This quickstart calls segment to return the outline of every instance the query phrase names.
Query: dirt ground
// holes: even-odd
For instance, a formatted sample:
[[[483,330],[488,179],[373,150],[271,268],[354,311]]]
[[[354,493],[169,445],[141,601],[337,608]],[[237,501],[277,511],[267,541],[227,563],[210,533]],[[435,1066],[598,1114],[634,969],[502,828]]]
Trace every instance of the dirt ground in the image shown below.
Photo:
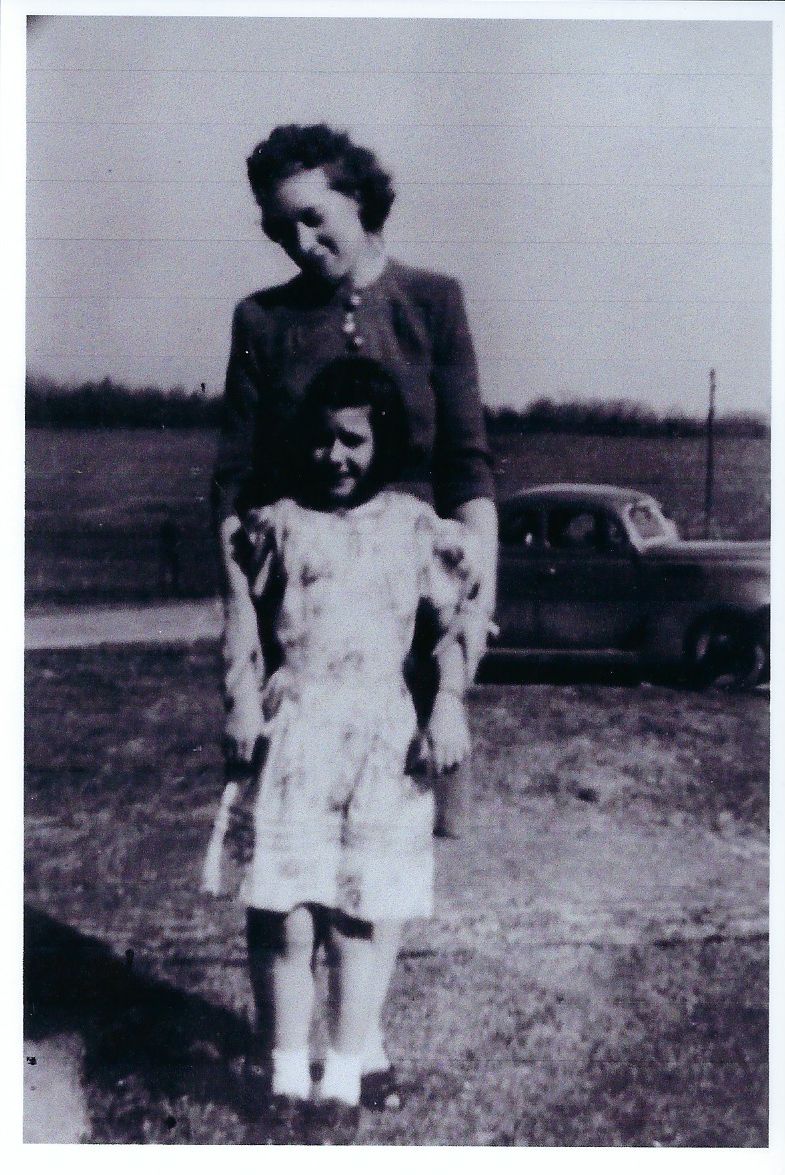
[[[412,1091],[401,1114],[366,1116],[359,1142],[525,1145],[764,1146],[767,1072],[768,698],[694,693],[665,687],[616,685],[610,681],[556,682],[536,677],[475,688],[469,705],[476,749],[472,815],[464,839],[438,843],[436,916],[408,930],[389,1008],[389,1045]],[[80,1041],[79,1068],[93,1141],[253,1142],[240,1075],[249,1040],[250,996],[245,972],[242,911],[198,897],[195,880],[220,782],[215,652],[213,646],[164,645],[29,653],[27,707],[27,1036],[34,1044],[68,1037]]]
[[[96,608],[75,607],[58,609],[32,607],[27,610],[25,622],[25,647],[28,651],[95,647],[106,644],[192,643],[199,640],[216,640],[221,630],[221,604],[215,599]]]

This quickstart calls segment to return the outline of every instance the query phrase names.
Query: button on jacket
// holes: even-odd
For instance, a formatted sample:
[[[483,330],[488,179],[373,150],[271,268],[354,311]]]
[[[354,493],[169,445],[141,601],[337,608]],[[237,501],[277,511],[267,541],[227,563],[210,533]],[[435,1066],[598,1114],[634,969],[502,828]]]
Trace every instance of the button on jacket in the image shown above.
[[[356,352],[382,362],[398,380],[407,410],[413,457],[401,479],[401,487],[434,504],[440,513],[448,515],[469,499],[495,497],[478,383],[477,366],[460,287],[456,280],[389,260],[377,281],[355,292],[322,287],[302,273],[284,285],[254,293],[239,303],[234,316],[221,437],[214,474],[213,500],[218,522],[247,505],[274,501],[293,489],[286,479],[292,467],[291,421],[303,391],[319,369],[338,356]]]

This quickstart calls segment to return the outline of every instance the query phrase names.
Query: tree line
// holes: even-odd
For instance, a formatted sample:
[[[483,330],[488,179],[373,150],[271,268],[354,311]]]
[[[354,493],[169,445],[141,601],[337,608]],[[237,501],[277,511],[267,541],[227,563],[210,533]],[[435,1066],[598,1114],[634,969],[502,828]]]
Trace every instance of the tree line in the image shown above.
[[[26,382],[26,423],[31,426],[78,428],[135,427],[218,428],[221,417],[221,399],[202,390],[189,391],[181,386],[165,390],[155,387],[132,388],[108,378],[76,384],[60,383],[45,377],[29,376]],[[486,408],[486,424],[491,435],[555,432],[591,435],[695,437],[706,433],[705,419],[678,413],[663,414],[632,400],[556,402],[542,397],[519,409],[509,407]],[[716,434],[749,437],[769,437],[770,423],[758,414],[741,412],[717,416],[715,427]]]
[[[181,386],[165,390],[152,386],[132,388],[107,377],[99,381],[87,381],[77,384],[65,384],[45,377],[27,376],[25,395],[26,425],[85,428],[126,427],[217,427],[220,421],[221,400],[200,391],[188,391]]]
[[[706,418],[677,412],[660,413],[635,401],[627,400],[580,401],[574,400],[558,403],[548,398],[540,398],[520,410],[508,408],[486,409],[486,421],[491,434],[510,434],[536,432],[550,432],[616,436],[647,436],[692,437],[704,435],[707,427]],[[718,435],[750,437],[769,437],[770,423],[762,416],[749,412],[737,412],[716,416],[713,428]]]

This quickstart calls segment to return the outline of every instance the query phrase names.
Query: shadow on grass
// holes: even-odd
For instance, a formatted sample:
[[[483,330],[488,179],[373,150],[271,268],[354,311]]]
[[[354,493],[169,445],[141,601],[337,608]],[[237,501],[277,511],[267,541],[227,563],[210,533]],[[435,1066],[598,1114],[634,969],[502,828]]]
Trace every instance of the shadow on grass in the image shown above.
[[[122,961],[101,941],[84,935],[27,905],[24,926],[24,1010],[25,1039],[32,1042],[63,1034],[76,1034],[82,1039],[84,1051],[83,1075],[87,1083],[100,1090],[122,1089],[128,1081],[144,1086],[154,1100],[188,1097],[201,1104],[222,1105],[243,1116],[252,1092],[240,1061],[252,1050],[252,1036],[248,1024],[234,1013],[139,972],[131,951]]]
[[[553,685],[592,684],[614,687],[631,687],[640,685],[644,678],[641,667],[625,660],[603,660],[572,655],[523,655],[513,651],[502,652],[492,650],[483,658],[476,680],[482,684],[549,684]],[[647,668],[644,679],[658,685],[679,685],[675,673],[655,675]]]
[[[604,658],[578,653],[523,653],[513,650],[490,650],[483,658],[477,673],[477,684],[596,685],[613,688],[655,687],[683,694],[698,694],[712,692],[712,688],[691,682],[688,677],[678,666],[658,665],[641,665],[623,655]],[[755,688],[734,690],[729,686],[714,686],[714,692],[744,694],[768,698],[768,681]]]

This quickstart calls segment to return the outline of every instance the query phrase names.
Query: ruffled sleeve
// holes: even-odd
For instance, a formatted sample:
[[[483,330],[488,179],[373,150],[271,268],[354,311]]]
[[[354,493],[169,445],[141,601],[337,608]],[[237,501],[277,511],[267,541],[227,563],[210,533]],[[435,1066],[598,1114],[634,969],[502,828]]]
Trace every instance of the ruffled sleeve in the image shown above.
[[[266,591],[272,580],[279,550],[280,510],[276,505],[250,511],[244,524],[234,535],[234,553],[236,561],[248,577],[249,594],[229,594],[224,601],[224,626],[222,639],[223,693],[226,714],[225,731],[230,757],[241,745],[248,749],[245,758],[250,758],[251,749],[263,735],[264,725],[261,703],[261,691],[266,678],[265,662],[259,634],[258,608],[263,607]]]
[[[479,544],[466,526],[459,522],[439,518],[431,508],[423,506],[417,522],[417,530],[422,562],[421,573],[421,597],[431,602],[438,615],[442,632],[454,630],[460,618],[476,595],[479,583],[478,567],[480,559]]]
[[[252,598],[258,602],[262,602],[266,592],[271,583],[282,544],[281,535],[285,502],[281,502],[270,506],[255,508],[247,512],[243,528],[242,548],[239,553],[241,561],[244,561]]]

